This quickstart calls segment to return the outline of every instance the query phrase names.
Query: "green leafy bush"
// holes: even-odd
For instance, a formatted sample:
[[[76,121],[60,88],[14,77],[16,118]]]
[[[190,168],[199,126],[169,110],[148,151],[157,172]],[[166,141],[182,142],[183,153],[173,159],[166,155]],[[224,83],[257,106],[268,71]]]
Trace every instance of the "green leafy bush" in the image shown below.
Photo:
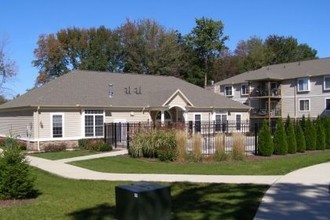
[[[298,152],[305,152],[306,148],[306,145],[304,133],[300,125],[300,123],[296,123],[295,130],[296,139],[297,149]]]
[[[275,129],[274,138],[274,154],[283,155],[287,154],[288,150],[288,146],[287,139],[284,127],[283,122],[281,118],[279,118],[277,122],[276,131]]]
[[[293,154],[297,152],[297,147],[296,138],[293,125],[290,117],[288,115],[286,123],[286,132],[288,148],[288,153]]]
[[[99,151],[103,152],[106,151],[110,151],[112,150],[112,146],[105,143],[103,139],[79,139],[78,142],[79,148],[86,150],[93,151]]]
[[[264,120],[261,128],[258,134],[258,151],[259,155],[264,156],[270,156],[272,155],[274,150],[273,146],[273,142],[269,127],[268,123]]]
[[[20,199],[31,198],[36,196],[37,192],[34,188],[35,177],[31,175],[30,168],[24,156],[21,151],[19,143],[16,140],[12,139],[7,142],[7,144],[0,158],[0,200],[15,199]]]
[[[316,130],[314,125],[310,117],[308,117],[306,121],[306,123],[304,133],[306,144],[306,149],[309,150],[315,150],[316,148]]]

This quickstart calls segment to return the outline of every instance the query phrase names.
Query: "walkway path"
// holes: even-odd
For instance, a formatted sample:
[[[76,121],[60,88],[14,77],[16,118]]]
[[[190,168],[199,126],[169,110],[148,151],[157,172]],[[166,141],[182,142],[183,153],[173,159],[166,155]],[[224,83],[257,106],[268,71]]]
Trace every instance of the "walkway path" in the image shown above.
[[[26,156],[31,165],[54,174],[67,178],[76,179],[99,180],[124,181],[145,181],[168,182],[180,182],[185,181],[190,182],[225,183],[235,183],[239,184],[243,183],[262,184],[272,185],[264,196],[255,218],[256,220],[289,219],[309,219],[326,220],[330,219],[330,162],[300,169],[283,176],[249,176],[241,175],[237,176],[231,175],[202,175],[158,174],[127,174],[105,173],[90,170],[74,166],[66,163],[73,161],[83,160],[127,154],[126,150],[112,152],[60,160],[53,161],[31,156]]]

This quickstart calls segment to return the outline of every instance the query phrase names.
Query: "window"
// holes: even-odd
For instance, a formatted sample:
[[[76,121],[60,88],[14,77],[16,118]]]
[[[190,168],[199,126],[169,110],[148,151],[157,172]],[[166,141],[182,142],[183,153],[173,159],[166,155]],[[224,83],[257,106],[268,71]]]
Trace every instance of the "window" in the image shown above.
[[[215,117],[215,129],[216,131],[220,131],[224,132],[226,131],[227,119],[227,115],[225,114],[217,114]]]
[[[86,110],[85,113],[85,136],[88,137],[96,137],[103,136],[104,122],[104,112],[101,110]]]
[[[310,111],[310,100],[308,99],[300,99],[299,102],[299,111]]]
[[[249,89],[248,84],[241,84],[241,95],[248,95],[249,91]]]
[[[224,89],[225,96],[233,96],[233,87],[231,86],[225,86],[225,91]]]
[[[324,79],[324,83],[323,88],[325,91],[330,90],[330,76],[325,76]]]
[[[195,122],[195,132],[201,132],[201,114],[195,114],[194,118]]]
[[[239,130],[237,131],[241,130],[241,114],[236,114],[236,130]]]
[[[301,78],[297,80],[298,93],[299,92],[305,92],[310,91],[310,82],[309,78]]]
[[[325,101],[325,109],[326,111],[330,111],[330,98],[326,98]]]
[[[59,138],[63,137],[63,114],[52,114],[52,119],[51,117],[52,121],[52,137],[55,138]]]

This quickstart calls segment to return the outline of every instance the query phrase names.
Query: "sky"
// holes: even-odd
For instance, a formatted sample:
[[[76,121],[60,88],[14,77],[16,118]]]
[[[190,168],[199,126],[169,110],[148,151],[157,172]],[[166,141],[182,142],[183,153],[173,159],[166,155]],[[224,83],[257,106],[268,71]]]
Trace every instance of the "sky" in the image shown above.
[[[33,52],[37,47],[37,40],[40,35],[55,33],[62,29],[73,27],[86,28],[103,26],[113,29],[118,27],[128,19],[135,20],[150,18],[167,28],[177,30],[183,35],[187,34],[196,26],[195,19],[203,17],[210,18],[216,21],[222,21],[224,25],[224,34],[229,36],[226,46],[233,51],[240,40],[248,40],[252,35],[264,39],[268,36],[274,34],[282,36],[291,36],[297,39],[299,43],[305,43],[318,51],[318,58],[330,57],[330,1],[326,0],[207,0],[124,0],[117,1],[102,0],[0,0],[0,42],[5,40],[5,54],[17,64],[17,76],[4,84],[4,94],[9,100],[19,94],[23,94],[29,89],[33,88],[39,70],[33,66],[31,62],[35,59]]]

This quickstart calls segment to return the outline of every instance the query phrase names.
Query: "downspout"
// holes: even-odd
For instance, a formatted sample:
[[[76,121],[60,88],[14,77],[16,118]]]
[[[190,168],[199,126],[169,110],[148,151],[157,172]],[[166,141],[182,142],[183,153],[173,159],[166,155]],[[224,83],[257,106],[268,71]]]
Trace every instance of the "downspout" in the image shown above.
[[[40,122],[39,115],[40,106],[38,106],[37,109],[37,150],[40,151],[40,140],[39,142],[40,130],[39,128],[40,124],[39,126]]]

